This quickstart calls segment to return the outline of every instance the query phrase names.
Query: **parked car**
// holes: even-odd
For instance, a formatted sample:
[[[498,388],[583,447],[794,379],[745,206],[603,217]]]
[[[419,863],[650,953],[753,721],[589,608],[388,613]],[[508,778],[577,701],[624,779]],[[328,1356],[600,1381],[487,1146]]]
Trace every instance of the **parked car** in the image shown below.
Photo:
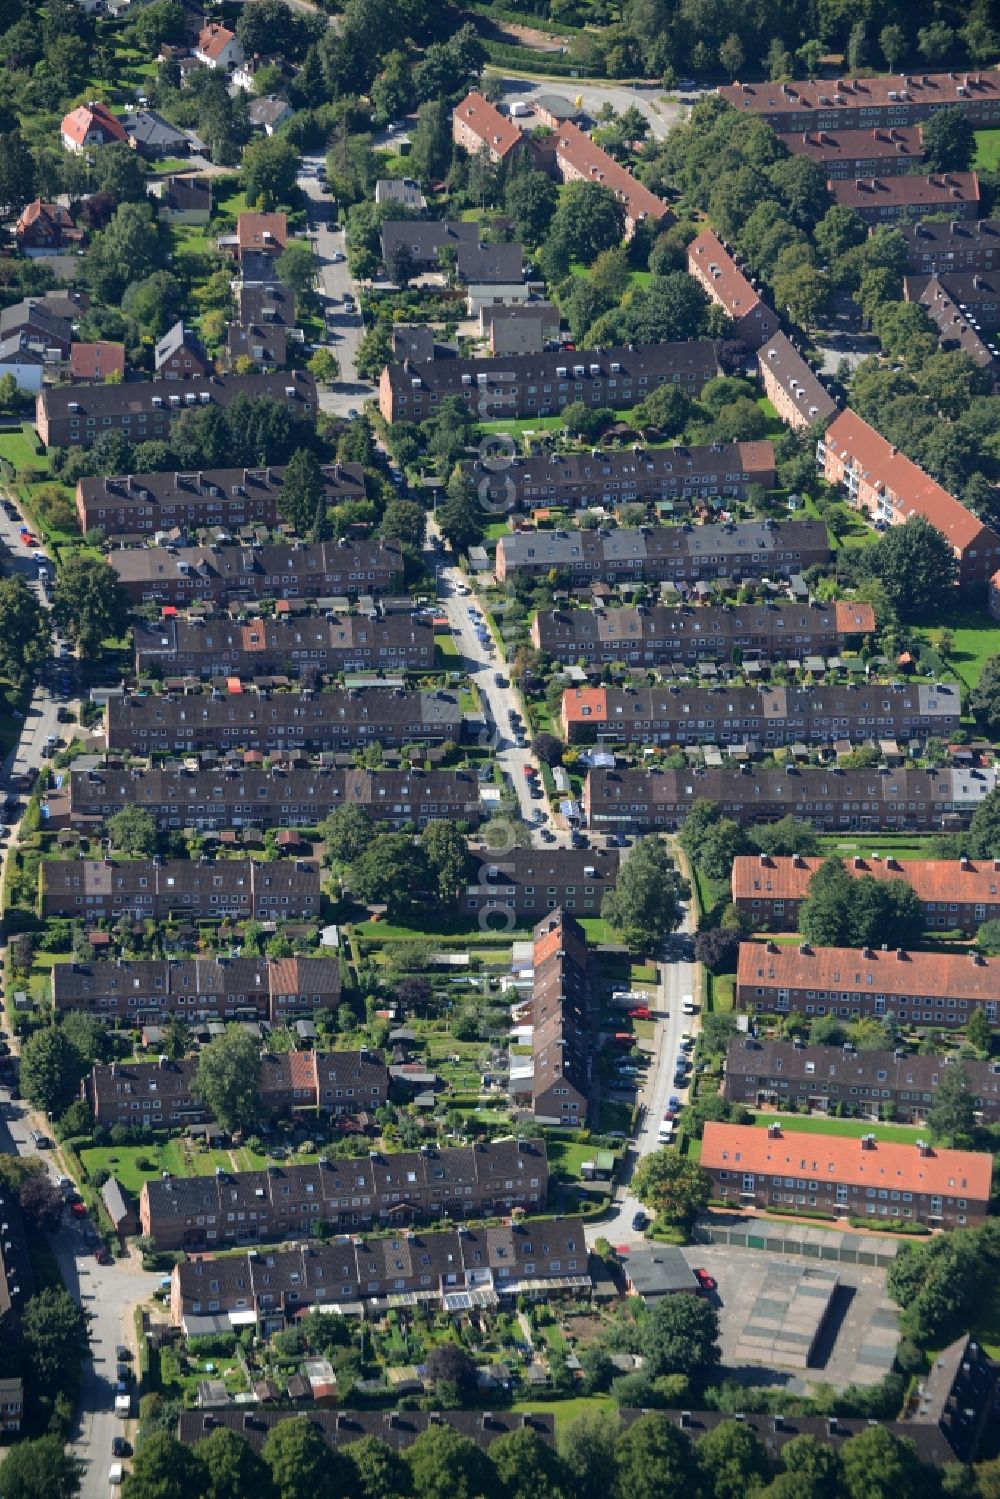
[[[671,1111],[675,1112],[679,1110],[682,1105],[678,1096],[671,1094],[668,1100],[668,1107]]]
[[[638,1232],[644,1230],[648,1221],[647,1216],[644,1210],[640,1209],[634,1214],[632,1222],[632,1230]]]
[[[126,1458],[132,1455],[132,1447],[126,1438],[115,1436],[112,1441],[112,1455],[116,1458]]]
[[[717,1281],[703,1268],[695,1268],[694,1273],[699,1283],[700,1288],[707,1292],[714,1292],[717,1288]]]
[[[102,1266],[109,1266],[113,1264],[113,1258],[111,1254],[105,1246],[100,1246],[95,1251],[95,1259],[98,1264]],[[120,1381],[119,1386],[127,1390],[127,1385]]]
[[[638,1006],[627,1010],[628,1017],[633,1019],[648,1020],[650,1016],[650,1012],[647,1006]]]
[[[81,1201],[71,1204],[71,1211],[74,1217],[81,1219],[86,1218],[87,1214],[87,1209],[85,1204]]]

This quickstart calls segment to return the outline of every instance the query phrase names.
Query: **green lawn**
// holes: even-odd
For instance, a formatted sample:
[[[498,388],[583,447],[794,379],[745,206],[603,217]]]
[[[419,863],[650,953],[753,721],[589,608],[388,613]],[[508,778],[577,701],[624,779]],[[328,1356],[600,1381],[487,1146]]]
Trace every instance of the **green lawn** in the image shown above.
[[[974,1321],[971,1330],[974,1336],[979,1339],[988,1355],[993,1359],[1000,1359],[1000,1281],[995,1281],[987,1293],[979,1315]],[[1000,137],[1000,131],[990,133]]]
[[[549,1137],[546,1141],[546,1149],[550,1172],[560,1169],[570,1178],[580,1179],[582,1175],[581,1168],[582,1163],[594,1159],[595,1149],[591,1144],[580,1144]]]
[[[933,626],[921,627],[915,632],[930,643],[929,637],[935,629],[945,628],[952,632],[954,645],[946,660],[954,672],[970,688],[977,684],[983,666],[987,658],[1000,652],[1000,626],[984,611],[968,607],[954,606],[936,612]]]
[[[1000,166],[1000,129],[975,131],[976,154],[973,161],[973,169],[996,171]]]
[[[438,655],[448,663],[457,663],[459,659],[459,653],[457,644],[450,632],[438,632],[435,637],[435,644]]]
[[[723,975],[709,975],[706,970],[707,982],[706,986],[707,1008],[715,1012],[726,1013],[733,1011],[735,999],[735,975],[731,974]]]
[[[515,1411],[528,1411],[554,1414],[557,1432],[566,1425],[581,1418],[593,1416],[601,1412],[617,1410],[614,1400],[609,1396],[584,1396],[558,1401],[541,1401],[531,1398],[515,1402],[511,1408]]]
[[[610,943],[614,941],[613,934],[606,921],[600,917],[577,917],[578,921],[584,930],[588,943],[593,944]]]
[[[767,429],[763,435],[765,439],[772,439],[781,435],[785,429],[784,424],[772,403],[765,397],[759,397],[756,403],[767,419],[768,425]]]
[[[38,439],[30,422],[24,421],[19,432],[0,432],[0,459],[6,459],[20,472],[31,468],[48,471],[49,461],[47,454],[38,455],[35,451],[35,446]]]
[[[165,1143],[151,1143],[147,1145],[96,1147],[83,1150],[80,1156],[88,1173],[98,1169],[104,1169],[116,1176],[128,1191],[137,1195],[144,1181],[155,1177],[165,1170],[176,1176],[206,1176],[214,1173],[216,1165],[231,1171],[233,1162],[230,1153],[225,1151],[195,1151],[181,1141],[172,1140]],[[139,1161],[149,1161],[148,1165],[140,1166]]]
[[[477,423],[477,430],[481,433],[508,432],[514,435],[522,435],[527,432],[557,430],[563,426],[562,416],[557,415],[521,419],[499,420]]]
[[[921,1127],[874,1123],[865,1120],[839,1119],[815,1115],[761,1113],[755,1116],[755,1127],[764,1128],[777,1121],[788,1133],[807,1133],[859,1138],[873,1132],[879,1140],[892,1143],[911,1143],[926,1134],[926,1129]]]
[[[827,834],[819,836],[821,853],[825,856],[836,854],[851,856],[859,854],[867,858],[874,853],[885,855],[890,854],[899,859],[924,859],[930,857],[930,835],[923,839],[908,834],[895,835],[879,832],[871,835],[853,834],[849,835]]]

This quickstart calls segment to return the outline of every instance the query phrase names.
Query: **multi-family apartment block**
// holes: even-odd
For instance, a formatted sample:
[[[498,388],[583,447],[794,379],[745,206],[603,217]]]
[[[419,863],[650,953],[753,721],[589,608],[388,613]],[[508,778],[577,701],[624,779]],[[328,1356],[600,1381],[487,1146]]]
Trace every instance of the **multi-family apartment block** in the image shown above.
[[[114,921],[125,915],[137,920],[164,920],[180,916],[203,920],[231,918],[269,922],[280,920],[316,920],[320,909],[320,879],[317,865],[303,861],[258,862],[250,859],[188,860],[117,860],[51,859],[42,861],[39,871],[41,916]]]
[[[304,617],[283,613],[272,619],[259,617],[246,623],[174,617],[151,623],[136,621],[134,628],[135,672],[157,671],[165,675],[194,674],[204,677],[247,677],[283,674],[298,676],[304,671],[335,672],[366,670],[430,670],[434,661],[433,620],[403,613],[374,616],[367,614],[331,613]]]
[[[532,644],[547,656],[566,664],[622,661],[650,665],[672,662],[747,660],[754,656],[782,660],[813,655],[838,654],[851,643],[875,632],[875,617],[871,604],[838,600],[828,604],[779,603],[754,605],[577,608],[538,612],[531,626]]]
[[[827,1113],[841,1107],[853,1114],[872,1118],[889,1117],[900,1122],[921,1123],[934,1105],[937,1090],[949,1067],[961,1065],[980,1121],[989,1125],[1000,1119],[1000,1063],[942,1055],[885,1050],[858,1050],[852,1046],[835,1047],[739,1036],[729,1042],[724,1073],[724,1096],[730,1101],[751,1108],[796,1106]]]
[[[479,784],[474,772],[459,770],[341,770],[322,765],[305,769],[234,767],[190,770],[178,764],[152,769],[109,767],[70,772],[67,813],[74,824],[85,826],[101,821],[126,806],[137,805],[150,810],[160,828],[313,827],[339,805],[361,805],[374,819],[398,826],[409,823],[424,827],[429,820],[445,819],[475,825],[480,817]],[[49,795],[49,807],[61,806],[57,793]]]
[[[671,581],[682,585],[719,578],[787,577],[828,561],[830,553],[826,527],[814,519],[779,522],[765,520],[705,525],[662,526],[637,529],[529,531],[499,537],[494,570],[500,583],[514,576],[540,577],[554,570],[567,574],[571,586],[602,583]]]
[[[831,179],[827,185],[836,203],[850,209],[871,227],[918,214],[947,213],[953,219],[976,220],[979,210],[980,194],[977,174],[972,171],[939,174]]]
[[[579,915],[599,915],[604,895],[615,886],[619,868],[619,856],[615,850],[540,848],[515,848],[501,855],[487,849],[471,851],[475,861],[473,877],[463,888],[459,903],[464,913],[537,921],[542,912],[560,910]]]
[[[171,423],[185,410],[207,407],[228,407],[240,394],[252,399],[265,397],[283,404],[293,417],[313,422],[318,407],[315,379],[308,371],[298,370],[275,374],[210,376],[189,381],[179,390],[160,380],[107,385],[48,387],[36,396],[35,424],[40,440],[47,446],[91,446],[100,434],[117,430],[134,443],[168,436]]]
[[[713,302],[724,310],[732,320],[735,336],[749,348],[759,349],[780,331],[780,321],[774,311],[761,297],[730,251],[710,229],[703,229],[687,248],[687,269]]]
[[[448,1427],[486,1451],[498,1437],[523,1430],[533,1431],[547,1446],[555,1446],[554,1416],[550,1413],[463,1411],[399,1411],[331,1410],[316,1408],[309,1411],[309,1422],[333,1450],[340,1450],[365,1437],[378,1439],[397,1452],[403,1452],[429,1428]],[[178,1419],[177,1436],[185,1445],[195,1446],[218,1429],[230,1431],[259,1453],[272,1430],[300,1414],[299,1410],[257,1406],[250,1410],[220,1408],[212,1411],[182,1411]]]
[[[674,221],[674,216],[666,202],[637,180],[630,171],[601,148],[573,120],[563,119],[556,128],[552,139],[543,143],[543,152],[553,150],[556,169],[563,182],[585,181],[598,183],[611,191],[623,206],[625,217],[625,238],[631,239],[640,223],[664,228]]]
[[[446,1311],[468,1308],[470,1291],[485,1305],[515,1297],[549,1295],[559,1290],[580,1294],[592,1289],[582,1220],[558,1217],[508,1222],[486,1229],[470,1225],[443,1231],[401,1230],[396,1234],[344,1236],[326,1244],[301,1244],[295,1248],[184,1260],[173,1270],[170,1303],[173,1325],[192,1328],[192,1320],[250,1310],[268,1334],[315,1306],[382,1303],[390,1296],[405,1294]]]
[[[769,1209],[775,1206],[817,1208],[840,1217],[891,1218],[948,1229],[978,1224],[986,1218],[990,1199],[992,1160],[989,1154],[935,1148],[923,1140],[906,1145],[879,1140],[874,1132],[859,1139],[785,1131],[775,1123],[766,1129],[712,1122],[705,1125],[700,1161],[713,1183],[713,1195],[741,1208]]]
[[[757,354],[758,372],[766,395],[783,421],[795,430],[804,430],[815,424],[827,423],[835,414],[838,407],[816,374],[783,332],[778,332]]]
[[[159,1178],[144,1184],[140,1198],[140,1219],[143,1231],[162,1251],[309,1237],[318,1222],[326,1233],[343,1233],[376,1227],[398,1227],[446,1216],[458,1218],[508,1214],[516,1207],[537,1213],[546,1204],[548,1169],[543,1140],[506,1140],[471,1145],[387,1153],[373,1149],[365,1159],[323,1159],[313,1165],[268,1166],[265,1170],[219,1173],[212,1178]]]
[[[852,504],[869,513],[874,520],[899,525],[914,515],[920,515],[944,535],[957,560],[959,587],[983,587],[1000,562],[1000,537],[959,501],[849,409],[838,414],[817,445],[817,459],[827,481],[844,487]]]
[[[273,525],[279,519],[284,466],[257,468],[214,469],[188,472],[163,472],[134,475],[84,477],[77,482],[76,507],[82,533],[99,528],[106,536],[149,535],[174,528],[237,527],[247,524]],[[360,464],[334,464],[322,469],[326,497],[331,504],[365,497],[363,472]]]
[[[259,1079],[259,1099],[263,1115],[310,1111],[335,1115],[373,1113],[387,1102],[390,1075],[380,1055],[364,1051],[319,1052],[310,1050],[262,1054]],[[198,1069],[197,1057],[173,1061],[161,1056],[158,1061],[96,1063],[81,1089],[91,1107],[96,1125],[173,1131],[214,1121],[213,1112],[192,1088]]]
[[[433,414],[439,401],[454,396],[465,402],[477,419],[524,418],[558,414],[565,406],[578,401],[593,407],[631,408],[660,386],[673,385],[696,398],[706,383],[721,373],[717,343],[705,339],[682,342],[555,352],[492,359],[462,358],[422,363],[388,364],[381,373],[379,395],[380,410],[386,421],[420,421]]]
[[[994,70],[957,70],[931,74],[921,72],[871,77],[748,83],[738,82],[719,88],[718,93],[739,112],[757,116],[781,133],[814,130],[866,129],[909,126],[922,122],[946,106],[960,106],[972,126],[981,128],[1000,123],[1000,75]]]
[[[1000,995],[1000,961],[975,953],[912,952],[901,949],[814,947],[808,943],[780,946],[770,941],[742,943],[739,951],[736,993],[738,1007],[747,1011],[831,1015],[841,1019],[893,1016],[901,1025],[964,1026],[974,1010],[982,1010],[992,1025],[996,1025]]]
[[[463,471],[489,509],[497,513],[555,505],[585,508],[594,505],[617,507],[632,502],[673,501],[675,509],[686,509],[711,496],[746,499],[753,485],[771,490],[775,482],[775,461],[773,443],[756,441],[722,444],[558,453],[509,459],[505,454],[463,462]]]
[[[964,856],[957,860],[901,860],[890,854],[882,857],[875,853],[869,856],[855,855],[843,860],[844,869],[854,878],[869,876],[879,881],[902,880],[915,891],[924,909],[926,928],[959,932],[973,937],[984,921],[1000,919],[1000,860],[974,860]],[[797,931],[801,904],[807,899],[812,876],[823,862],[820,858],[800,855],[785,857],[739,855],[734,861],[731,885],[733,902],[758,929]]]
[[[547,1123],[576,1127],[585,1125],[589,1106],[590,1080],[589,1008],[590,1002],[589,965],[584,930],[573,917],[558,910],[538,923],[533,932],[532,1051],[531,1107],[536,1118]]]
[[[337,598],[385,593],[398,584],[404,570],[401,543],[392,539],[343,539],[336,543],[280,543],[244,546],[216,544],[187,547],[145,547],[113,551],[110,560],[120,584],[131,604],[154,602],[181,607],[197,599],[220,603],[239,600]]]
[[[766,748],[797,743],[868,742],[889,738],[920,739],[949,736],[960,726],[961,706],[958,688],[924,684],[808,687],[719,685],[702,688],[675,685],[655,687],[577,687],[564,690],[561,713],[563,736],[570,744],[600,741],[670,744],[740,744],[753,740]]]
[[[821,167],[828,179],[887,177],[911,172],[923,164],[924,154],[920,128],[916,127],[877,126],[867,129],[823,129],[781,134],[778,138],[792,156],[803,156]]]
[[[978,308],[969,309],[962,304],[947,284],[936,277],[931,277],[919,297],[919,301],[937,328],[942,351],[960,350],[978,367],[990,375],[995,390],[1000,373],[1000,349],[994,335],[984,332],[977,314]],[[993,311],[989,319],[996,322],[996,304],[994,291]]]
[[[821,831],[926,831],[957,830],[967,825],[974,811],[998,783],[994,771],[903,768],[876,770],[765,768],[748,765],[744,768],[706,768],[679,770],[590,769],[585,783],[583,807],[586,824],[599,831],[624,832],[673,831],[682,825],[693,800],[704,798],[717,804],[723,815],[745,824],[772,821],[791,815]]]
[[[931,220],[899,225],[897,231],[906,240],[909,270],[917,274],[927,275],[960,272],[989,271],[1000,267],[1000,220],[978,220],[973,223],[950,217],[948,221]]]
[[[340,966],[335,958],[300,958],[285,959],[221,958],[213,959],[145,959],[55,964],[52,971],[53,1004],[57,1013],[82,1011],[124,1021],[130,1025],[157,1024],[174,1015],[190,1021],[249,1020],[282,1024],[291,1018],[336,1008],[341,998]]]
[[[395,748],[414,743],[458,742],[462,734],[463,716],[457,693],[445,690],[424,691],[395,688],[350,689],[329,692],[246,690],[236,693],[221,690],[153,693],[127,693],[107,700],[107,748],[146,755],[154,751],[183,752],[202,748],[272,750],[347,751],[370,743]]]
[[[1000,319],[1000,273],[977,270],[949,270],[945,268],[924,273],[910,273],[904,279],[904,298],[909,301],[922,301],[929,288],[936,282],[944,293],[964,311],[988,328],[995,327]]]

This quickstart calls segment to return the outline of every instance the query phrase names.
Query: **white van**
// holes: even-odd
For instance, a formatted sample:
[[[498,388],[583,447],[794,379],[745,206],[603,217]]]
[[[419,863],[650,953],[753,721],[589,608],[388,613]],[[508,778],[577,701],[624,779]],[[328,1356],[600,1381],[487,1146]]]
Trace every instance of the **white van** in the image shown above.
[[[523,100],[511,101],[509,108],[510,117],[515,118],[525,116],[531,112],[531,108],[528,102]]]
[[[690,994],[683,996],[681,1007],[682,1013],[686,1015],[691,1015],[697,1013],[697,1007],[692,996]]]
[[[125,1472],[122,1462],[113,1462],[109,1470],[109,1483],[114,1488],[122,1484]]]
[[[670,1144],[673,1140],[675,1132],[675,1122],[672,1120],[665,1120],[660,1123],[658,1134],[658,1142],[662,1145]]]

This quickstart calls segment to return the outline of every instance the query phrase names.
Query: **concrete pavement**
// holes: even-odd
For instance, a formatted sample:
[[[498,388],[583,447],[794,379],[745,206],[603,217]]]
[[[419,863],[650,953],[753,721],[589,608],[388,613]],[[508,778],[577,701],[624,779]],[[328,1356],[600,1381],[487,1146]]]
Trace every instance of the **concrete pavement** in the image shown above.
[[[297,183],[307,198],[310,233],[318,264],[318,286],[326,320],[326,344],[340,363],[340,377],[331,387],[320,389],[319,403],[321,410],[345,417],[374,394],[373,386],[358,377],[356,365],[357,350],[365,330],[359,308],[359,291],[348,272],[344,229],[326,227],[335,202],[316,172],[326,159],[321,155],[304,156]],[[344,305],[345,294],[354,297],[355,311],[348,311]]]
[[[689,113],[689,103],[679,100],[667,102],[662,85],[652,83],[639,85],[569,78],[539,81],[511,76],[504,70],[487,68],[487,73],[503,72],[504,102],[523,100],[529,102],[538,95],[557,95],[574,104],[579,99],[581,108],[592,118],[596,118],[605,104],[610,104],[619,115],[632,106],[638,108],[649,121],[651,136],[655,139],[663,139],[673,126],[684,121]],[[521,116],[518,123],[528,130],[540,122],[532,116]]]

